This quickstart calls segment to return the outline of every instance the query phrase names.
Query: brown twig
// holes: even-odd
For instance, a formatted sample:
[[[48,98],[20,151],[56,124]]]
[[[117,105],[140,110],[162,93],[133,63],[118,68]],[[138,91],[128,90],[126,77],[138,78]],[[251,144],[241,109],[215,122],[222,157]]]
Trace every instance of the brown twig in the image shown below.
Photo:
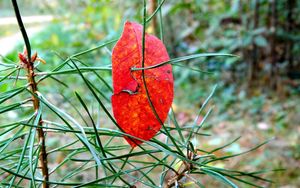
[[[49,186],[47,182],[49,181],[49,176],[48,167],[47,156],[45,140],[45,134],[42,128],[37,128],[38,136],[38,142],[41,148],[39,155],[39,158],[40,168],[42,172],[44,182],[43,183],[43,188],[48,188]],[[36,94],[38,90],[36,81],[35,80],[34,63],[36,59],[37,55],[36,52],[30,59],[29,61],[27,57],[26,58],[27,52],[26,48],[23,53],[24,54],[19,54],[19,58],[22,63],[24,64],[23,67],[27,72],[27,80],[29,84],[30,89],[32,93]],[[33,107],[36,113],[36,115],[40,107],[40,102],[38,98],[34,95],[32,95],[32,97]],[[42,127],[43,125],[42,117],[40,115],[38,126]]]
[[[39,156],[39,160],[44,181],[43,183],[43,187],[46,188],[50,186],[47,183],[48,180],[49,182],[48,164],[47,159],[46,145],[45,142],[45,136],[44,132],[42,128],[37,128],[38,136],[38,141],[41,148],[41,150]],[[30,62],[28,67],[27,70],[27,77],[28,81],[30,84],[30,88],[32,92],[32,93],[36,93],[38,91],[37,84],[34,78],[35,76],[33,62]],[[40,102],[38,98],[36,96],[32,95],[33,105],[35,111],[37,112],[39,108],[40,104]],[[43,126],[42,121],[42,117],[40,117],[39,124],[39,126]]]
[[[24,54],[19,54],[20,63],[21,63],[23,68],[27,71],[27,80],[29,84],[30,89],[33,94],[36,94],[38,90],[36,81],[35,80],[35,70],[34,63],[37,59],[37,53],[36,53],[31,56],[31,49],[29,40],[24,26],[16,0],[12,0],[12,2],[19,27],[23,37],[25,44],[26,47],[23,53]],[[49,186],[48,182],[49,180],[48,164],[47,160],[47,156],[45,140],[45,136],[44,132],[42,128],[37,128],[38,136],[38,142],[40,146],[40,150],[39,157],[40,168],[42,172],[43,178],[43,188],[48,188]],[[32,95],[33,107],[36,113],[36,115],[40,107],[40,102],[38,98],[34,95]],[[42,119],[41,115],[39,121],[38,125],[41,127],[43,126]]]
[[[43,129],[41,128],[37,128],[38,136],[38,142],[41,148],[39,155],[39,158],[40,168],[42,172],[43,178],[43,188],[48,188],[49,186],[48,182],[49,180],[48,164],[47,160],[47,156],[45,140],[45,134]],[[27,50],[24,50],[23,54],[19,54],[19,58],[22,63],[24,64],[23,67],[27,72],[27,80],[29,84],[30,89],[32,93],[36,94],[38,90],[36,81],[35,80],[35,72],[34,63],[36,59],[37,55],[36,52],[30,59],[29,61],[27,57],[26,58],[27,52]],[[32,97],[33,107],[36,113],[37,113],[40,107],[40,102],[36,95],[32,95]],[[38,125],[40,127],[44,126],[43,125],[42,117],[40,116],[39,122]]]

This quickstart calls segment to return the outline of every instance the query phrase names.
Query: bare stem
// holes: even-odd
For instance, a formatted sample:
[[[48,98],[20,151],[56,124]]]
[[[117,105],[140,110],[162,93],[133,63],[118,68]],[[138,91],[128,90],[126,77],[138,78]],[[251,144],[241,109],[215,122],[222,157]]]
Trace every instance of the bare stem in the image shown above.
[[[38,136],[38,141],[41,148],[39,155],[39,160],[41,169],[43,176],[44,181],[43,184],[43,188],[48,188],[49,186],[47,182],[49,181],[49,177],[48,166],[47,156],[45,140],[45,134],[43,128],[37,128]],[[32,93],[36,93],[38,91],[37,84],[34,77],[35,77],[34,68],[33,63],[29,63],[29,65],[27,68],[27,78],[29,85],[30,83],[30,88],[32,92]],[[33,106],[35,111],[37,112],[39,108],[40,104],[40,102],[38,98],[34,95],[32,95]],[[40,127],[44,126],[43,125],[42,117],[41,116],[38,124],[39,126]]]
[[[29,84],[31,92],[36,94],[38,90],[36,80],[35,82],[34,61],[31,57],[31,48],[29,40],[24,26],[16,0],[12,0],[12,2],[19,27],[23,37],[25,43],[27,55],[27,61],[25,69],[27,70],[27,80]],[[48,182],[49,180],[48,164],[47,159],[47,155],[45,141],[45,135],[43,129],[41,128],[37,128],[38,136],[38,141],[41,148],[39,155],[39,162],[43,177],[43,188],[48,188],[49,186]],[[32,95],[33,107],[35,111],[36,112],[37,112],[40,106],[40,102],[38,98],[34,95]],[[42,117],[40,117],[38,125],[42,128],[43,125]]]

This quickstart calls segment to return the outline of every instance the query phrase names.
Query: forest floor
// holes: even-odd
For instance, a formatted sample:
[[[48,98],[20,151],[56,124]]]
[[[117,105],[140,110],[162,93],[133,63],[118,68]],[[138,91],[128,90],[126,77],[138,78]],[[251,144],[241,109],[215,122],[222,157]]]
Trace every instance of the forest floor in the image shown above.
[[[230,142],[236,138],[241,137],[238,141],[218,153],[221,157],[225,154],[237,154],[246,151],[267,140],[270,140],[270,142],[258,149],[225,162],[221,162],[215,165],[222,167],[251,171],[278,169],[283,169],[285,170],[274,172],[270,172],[262,176],[273,180],[274,184],[263,184],[264,187],[296,188],[300,186],[300,118],[300,102],[299,96],[295,95],[283,100],[277,99],[276,97],[270,98],[261,98],[261,103],[257,105],[258,101],[257,97],[233,102],[228,106],[221,102],[221,96],[216,96],[211,99],[214,104],[210,106],[215,106],[214,112],[209,117],[204,125],[203,130],[211,133],[211,137],[199,137],[199,148],[209,150],[223,145]],[[179,106],[177,114],[178,121],[182,124],[192,121],[195,117],[196,108],[193,110],[189,109],[185,110]]]

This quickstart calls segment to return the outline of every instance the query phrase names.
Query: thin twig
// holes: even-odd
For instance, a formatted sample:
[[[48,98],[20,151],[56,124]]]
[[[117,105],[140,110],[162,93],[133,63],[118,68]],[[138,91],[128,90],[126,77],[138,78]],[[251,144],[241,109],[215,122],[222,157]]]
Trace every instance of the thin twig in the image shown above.
[[[27,80],[30,86],[30,89],[32,93],[37,93],[38,90],[36,81],[35,80],[35,74],[34,70],[35,70],[34,63],[35,59],[33,60],[32,61],[31,54],[31,48],[29,39],[26,32],[20,13],[17,2],[16,0],[12,0],[12,2],[19,27],[23,37],[25,43],[27,55],[27,61],[25,69],[27,70]],[[39,155],[39,161],[41,166],[40,167],[42,172],[43,178],[43,188],[47,188],[49,187],[48,180],[49,182],[49,177],[48,166],[46,149],[45,140],[45,136],[44,132],[42,128],[37,128],[38,136],[38,141],[41,148]],[[36,113],[37,113],[40,106],[40,102],[38,98],[34,95],[32,95],[33,107]],[[41,115],[39,121],[38,125],[41,127],[43,126]],[[25,52],[24,55],[26,55]]]
[[[27,55],[29,60],[31,57],[31,48],[28,36],[22,20],[18,6],[17,2],[16,0],[12,0],[12,2],[15,14],[18,22],[19,28],[22,34],[25,44],[27,51]]]

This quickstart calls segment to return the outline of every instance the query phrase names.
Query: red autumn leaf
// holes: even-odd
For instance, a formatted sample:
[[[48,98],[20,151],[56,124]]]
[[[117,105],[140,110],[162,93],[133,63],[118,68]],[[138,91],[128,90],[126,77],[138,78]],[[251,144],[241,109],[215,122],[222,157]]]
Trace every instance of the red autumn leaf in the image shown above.
[[[112,106],[115,119],[124,132],[133,136],[146,140],[150,140],[161,128],[161,124],[155,115],[148,100],[142,77],[142,71],[132,71],[131,68],[135,67],[137,68],[142,66],[142,39],[143,27],[139,24],[131,22],[126,22],[124,28],[122,35],[113,50],[112,57],[112,67],[113,87],[114,93],[112,97]],[[173,86],[174,84],[171,65],[167,64],[153,69],[149,69],[144,71],[145,78],[151,101],[161,121],[164,122],[167,117],[171,104],[172,104],[174,91]],[[146,34],[145,37],[145,56],[144,65],[145,67],[158,64],[170,60],[164,44],[159,39],[152,35]],[[124,137],[132,147],[142,143],[140,140]]]

